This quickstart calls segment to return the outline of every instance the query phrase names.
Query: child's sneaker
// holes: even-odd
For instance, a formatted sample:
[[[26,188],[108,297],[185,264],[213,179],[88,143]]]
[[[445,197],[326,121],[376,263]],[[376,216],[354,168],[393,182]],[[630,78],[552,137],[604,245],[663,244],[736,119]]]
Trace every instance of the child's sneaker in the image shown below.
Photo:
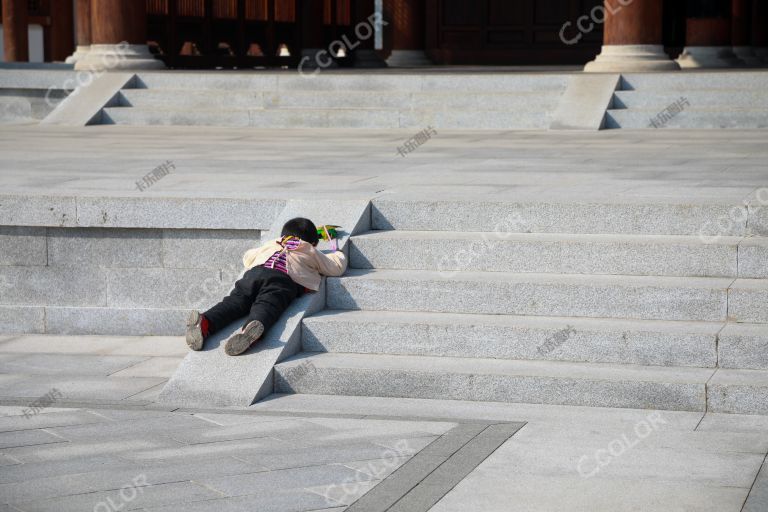
[[[246,351],[251,345],[261,337],[264,331],[264,325],[259,321],[255,320],[250,322],[241,330],[236,331],[225,343],[224,349],[226,354],[232,356],[239,355]]]
[[[187,320],[186,337],[186,341],[191,350],[198,351],[203,349],[204,340],[208,333],[207,319],[197,311],[192,311],[189,315]]]

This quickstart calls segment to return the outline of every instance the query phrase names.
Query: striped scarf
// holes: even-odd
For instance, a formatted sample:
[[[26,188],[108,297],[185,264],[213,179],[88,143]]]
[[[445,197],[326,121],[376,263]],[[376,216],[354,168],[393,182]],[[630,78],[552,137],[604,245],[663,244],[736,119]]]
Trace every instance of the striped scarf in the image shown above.
[[[277,251],[264,263],[263,267],[277,270],[287,274],[288,273],[287,266],[287,255],[288,251],[296,250],[302,242],[300,238],[293,236],[284,236],[278,243],[283,248],[279,251]]]

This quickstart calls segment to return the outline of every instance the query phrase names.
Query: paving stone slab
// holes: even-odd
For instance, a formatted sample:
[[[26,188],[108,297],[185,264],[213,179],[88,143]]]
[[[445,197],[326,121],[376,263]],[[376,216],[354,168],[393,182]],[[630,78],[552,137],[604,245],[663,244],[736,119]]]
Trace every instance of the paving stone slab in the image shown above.
[[[482,510],[507,510],[510,503],[528,512],[550,512],[567,505],[569,512],[594,512],[598,510],[609,510],[615,512],[632,512],[653,506],[655,510],[688,510],[700,512],[710,512],[739,511],[745,496],[746,489],[705,484],[680,482],[662,482],[624,478],[596,478],[585,479],[577,475],[564,477],[551,475],[545,477],[525,475],[506,476],[499,472],[482,471],[483,467],[460,484],[432,508],[432,512],[464,512],[472,507]]]
[[[3,396],[18,397],[40,397],[45,395],[53,389],[58,389],[62,396],[57,400],[75,400],[82,399],[86,400],[101,399],[121,400],[161,383],[166,380],[159,378],[127,378],[123,379],[106,377],[102,378],[94,377],[65,375],[39,376],[31,377],[22,375],[15,383],[4,386],[0,392]]]
[[[74,496],[58,497],[54,499],[15,503],[21,510],[32,512],[80,512],[84,510],[133,510],[179,503],[188,503],[219,498],[221,495],[192,482],[184,482],[134,487],[130,480],[123,485],[127,486],[119,490],[82,494]],[[140,474],[135,478],[141,478]]]
[[[768,510],[768,467],[764,463],[752,487],[742,510],[742,512],[758,512]]]
[[[146,512],[252,512],[256,503],[260,512],[289,512],[322,511],[328,510],[327,500],[315,493],[304,491],[295,491],[293,492],[276,492],[262,493],[246,496],[172,505],[168,506],[148,508]]]
[[[108,376],[147,360],[147,357],[123,356],[77,355],[55,354],[33,354],[35,355],[17,357],[12,361],[0,361],[0,373],[15,373],[33,375],[57,375],[74,374],[82,376]]]
[[[286,442],[271,438],[258,438],[215,442],[190,445],[184,445],[166,436],[167,442],[160,448],[148,446],[144,449],[138,449],[122,455],[124,458],[138,462],[147,463],[162,461],[187,460],[191,457],[220,457],[235,456],[245,450],[263,450],[289,446]]]
[[[149,435],[160,434],[169,434],[187,429],[205,428],[206,424],[196,417],[189,415],[166,415],[165,416],[107,421],[82,425],[65,426],[48,428],[47,430],[67,440],[83,442],[117,438],[144,434]]]
[[[11,467],[5,467],[0,475],[0,483],[4,484],[9,483],[30,481],[71,474],[87,473],[97,471],[111,471],[117,469],[131,468],[135,465],[113,455],[103,455],[69,460],[19,463]]]
[[[768,431],[768,416],[756,415],[740,415],[708,412],[701,421],[695,430],[700,431],[712,431],[734,433],[755,433],[761,435]]]
[[[392,450],[369,443],[361,443],[352,442],[341,445],[327,447],[321,446],[309,449],[305,448],[298,450],[288,450],[284,452],[271,454],[241,454],[238,458],[265,466],[271,470],[278,470],[311,466],[318,466],[334,464],[340,464],[355,470],[368,474],[371,478],[380,479],[403,463],[409,457],[400,457],[382,458],[388,455]],[[379,461],[378,467],[373,467],[370,461]]]
[[[68,440],[50,433],[44,430],[20,430],[22,431],[0,432],[0,449],[14,448],[18,447],[31,446],[55,443],[64,443]]]
[[[239,475],[230,477],[219,477],[213,476],[200,478],[198,481],[229,496],[237,496],[264,493],[272,489],[299,490],[303,488],[345,483],[366,482],[373,479],[368,475],[342,466],[312,466],[308,467]]]
[[[180,362],[180,357],[152,357],[125,369],[112,373],[111,376],[118,378],[149,377],[154,377],[167,379],[175,372]]]
[[[48,428],[61,426],[80,425],[106,422],[106,419],[98,415],[89,413],[88,411],[78,410],[63,410],[59,412],[47,412],[27,417],[22,415],[8,416],[4,416],[0,417],[0,432],[44,428]]]
[[[179,428],[170,434],[173,439],[185,444],[199,444],[238,440],[290,436],[293,431],[300,436],[308,431],[319,434],[322,430],[315,427],[300,419],[288,419],[280,421],[260,422],[252,422],[223,427],[216,427],[210,424],[204,428],[197,424],[193,424],[191,429]]]
[[[256,471],[264,471],[266,468],[229,458],[208,458],[204,460],[192,457],[183,463],[145,465],[141,464],[125,465],[121,467],[111,467],[104,471],[91,471],[67,474],[63,474],[26,481],[0,485],[0,491],[4,491],[11,502],[43,500],[59,497],[80,495],[104,491],[114,491],[130,485],[138,478],[147,485],[155,485],[195,480],[214,474],[220,476],[234,475]]]

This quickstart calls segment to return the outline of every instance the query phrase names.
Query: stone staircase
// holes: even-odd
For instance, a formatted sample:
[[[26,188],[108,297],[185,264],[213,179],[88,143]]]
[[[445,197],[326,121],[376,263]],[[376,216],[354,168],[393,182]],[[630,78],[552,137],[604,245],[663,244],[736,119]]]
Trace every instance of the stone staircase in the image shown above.
[[[732,72],[691,72],[656,74],[622,74],[621,86],[614,95],[613,104],[606,114],[606,128],[654,128],[650,121],[675,102],[684,99],[682,111],[664,122],[656,121],[657,127],[674,128],[768,128],[768,72],[762,71]]]
[[[749,223],[716,223],[730,213],[726,205],[632,204],[529,204],[380,199],[374,202],[371,231],[351,238],[351,269],[344,277],[327,279],[327,311],[303,320],[302,352],[275,366],[275,391],[284,393],[448,399],[760,414],[768,414],[768,266],[768,242],[763,223],[752,217]],[[503,219],[498,225],[488,224],[487,218]]]
[[[164,73],[138,73],[137,87],[120,90],[117,105],[104,108],[102,123],[130,125],[186,125],[287,128],[355,128],[388,129],[407,128],[419,131],[430,125],[437,129],[547,129],[568,81],[568,74],[450,73],[416,74],[373,73],[369,74],[322,73],[313,77],[301,75],[295,72],[231,73]]]

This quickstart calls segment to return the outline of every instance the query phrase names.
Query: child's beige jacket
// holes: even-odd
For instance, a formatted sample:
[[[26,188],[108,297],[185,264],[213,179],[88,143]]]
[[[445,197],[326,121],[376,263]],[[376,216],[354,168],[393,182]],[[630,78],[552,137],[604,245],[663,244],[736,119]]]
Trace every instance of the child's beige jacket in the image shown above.
[[[306,288],[317,291],[321,282],[321,276],[341,276],[347,269],[347,260],[343,252],[339,251],[326,255],[307,242],[302,241],[296,250],[287,251],[286,265],[289,277],[295,282]],[[279,243],[281,239],[276,239],[260,247],[252,249],[246,252],[243,258],[243,265],[248,269],[261,265],[268,261],[273,254],[284,249]]]

